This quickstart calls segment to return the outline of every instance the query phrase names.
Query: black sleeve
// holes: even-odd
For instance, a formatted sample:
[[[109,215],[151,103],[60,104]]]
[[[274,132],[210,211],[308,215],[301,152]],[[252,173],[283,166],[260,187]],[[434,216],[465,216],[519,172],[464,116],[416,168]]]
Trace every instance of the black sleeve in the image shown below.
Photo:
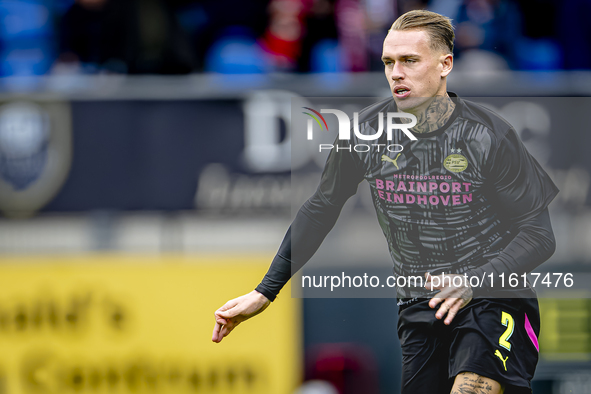
[[[548,209],[546,207],[544,210],[533,217],[528,218],[516,223],[517,233],[515,237],[499,255],[480,267],[467,272],[468,277],[477,276],[479,279],[484,277],[484,281],[479,288],[473,288],[474,296],[481,296],[490,295],[492,289],[501,290],[505,290],[498,287],[498,281],[499,275],[504,273],[506,278],[513,273],[521,274],[530,272],[549,258],[555,252],[555,240],[551,225]],[[487,276],[492,273],[494,278],[497,278],[497,286],[491,289],[490,277]]]
[[[547,207],[557,194],[558,190],[548,175],[541,167],[537,161],[532,157],[516,134],[514,130],[510,129],[505,136],[498,144],[496,150],[491,152],[491,158],[485,170],[485,176],[492,184],[492,194],[494,203],[498,208],[501,219],[515,223],[535,216]]]
[[[529,153],[512,128],[499,143],[497,149],[492,152],[487,178],[492,182],[492,195],[501,220],[509,222],[516,234],[514,238],[500,254],[483,265],[466,273],[469,277],[474,275],[485,279],[482,288],[475,290],[475,295],[483,295],[489,292],[491,283],[488,276],[491,272],[497,279],[499,274],[528,273],[544,262],[555,252],[555,241],[547,207],[559,191],[548,175]]]
[[[309,260],[319,247],[336,222],[343,206],[348,199],[357,192],[358,185],[364,178],[365,172],[354,154],[348,151],[349,141],[341,141],[339,145],[339,151],[332,150],[327,160],[318,189],[310,199],[301,207],[287,232],[269,269],[262,281],[255,289],[270,300],[274,300],[282,288],[295,273]]]

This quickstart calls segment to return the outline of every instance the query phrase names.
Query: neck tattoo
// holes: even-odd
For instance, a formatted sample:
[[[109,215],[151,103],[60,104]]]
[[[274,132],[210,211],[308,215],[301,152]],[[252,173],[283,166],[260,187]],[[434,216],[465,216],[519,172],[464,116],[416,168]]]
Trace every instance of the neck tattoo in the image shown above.
[[[417,116],[417,124],[411,129],[416,133],[426,133],[434,131],[442,127],[449,119],[454,110],[455,104],[447,94],[444,96],[438,96],[433,99],[427,109]]]

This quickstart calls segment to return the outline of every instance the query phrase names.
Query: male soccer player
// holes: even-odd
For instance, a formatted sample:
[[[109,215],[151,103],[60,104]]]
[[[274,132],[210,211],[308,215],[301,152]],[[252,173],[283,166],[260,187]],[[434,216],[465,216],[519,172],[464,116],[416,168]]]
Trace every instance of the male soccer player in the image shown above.
[[[369,182],[379,222],[387,240],[396,276],[425,275],[425,287],[397,287],[399,310],[398,333],[402,347],[402,393],[484,393],[489,394],[531,392],[531,382],[538,357],[539,312],[534,290],[528,285],[516,290],[498,288],[500,275],[527,273],[551,256],[555,247],[547,206],[559,191],[547,175],[525,149],[510,124],[491,111],[446,91],[446,78],[453,66],[453,28],[448,18],[428,11],[412,11],[401,16],[392,26],[384,42],[382,57],[393,97],[366,108],[359,115],[360,131],[373,135],[378,128],[378,114],[402,111],[416,116],[418,124],[410,130],[418,140],[412,141],[400,131],[393,133],[394,142],[403,146],[402,154],[384,151],[357,152],[346,149],[358,141],[337,140],[342,149],[331,151],[317,191],[300,209],[266,275],[253,292],[228,302],[215,312],[214,342],[219,342],[241,322],[263,311],[274,299],[291,274],[307,261],[333,226],[346,200],[356,192],[358,184],[364,179]],[[456,277],[480,279],[473,289],[467,280],[448,281]],[[388,144],[384,134],[379,143]]]

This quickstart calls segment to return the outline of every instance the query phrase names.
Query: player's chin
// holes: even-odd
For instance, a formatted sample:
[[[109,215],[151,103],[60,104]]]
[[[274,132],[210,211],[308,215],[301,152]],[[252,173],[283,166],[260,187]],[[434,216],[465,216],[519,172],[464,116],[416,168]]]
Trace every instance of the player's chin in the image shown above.
[[[427,101],[427,99],[426,98],[418,97],[409,97],[402,99],[399,98],[395,96],[394,97],[398,110],[406,111],[410,111],[419,107]]]

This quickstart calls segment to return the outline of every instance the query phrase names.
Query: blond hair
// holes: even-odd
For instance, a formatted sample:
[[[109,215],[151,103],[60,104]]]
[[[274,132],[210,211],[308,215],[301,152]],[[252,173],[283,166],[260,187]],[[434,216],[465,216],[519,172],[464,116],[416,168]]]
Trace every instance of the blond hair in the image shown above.
[[[401,31],[415,29],[425,30],[429,37],[432,49],[439,50],[452,54],[453,52],[455,34],[450,18],[427,10],[413,10],[401,15],[392,25],[389,31]]]

